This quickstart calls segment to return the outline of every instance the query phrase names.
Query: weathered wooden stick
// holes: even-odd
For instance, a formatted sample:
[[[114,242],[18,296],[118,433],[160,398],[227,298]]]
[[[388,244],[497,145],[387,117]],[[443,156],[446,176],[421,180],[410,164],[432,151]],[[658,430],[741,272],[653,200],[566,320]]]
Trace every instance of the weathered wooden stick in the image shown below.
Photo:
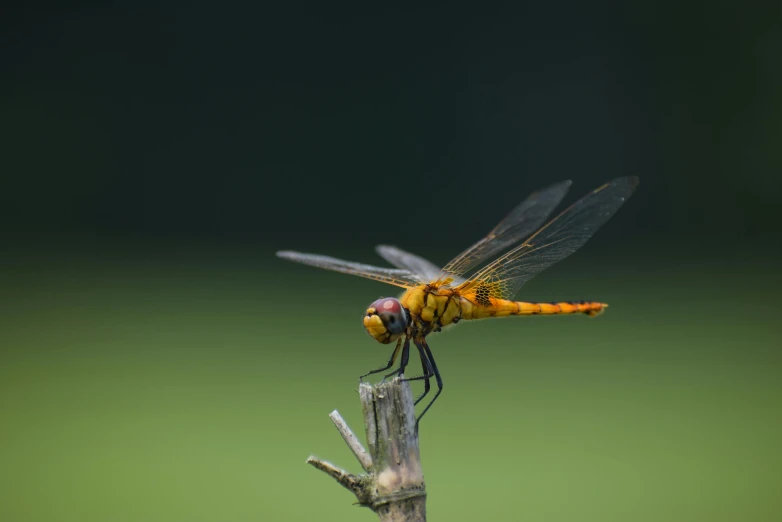
[[[359,388],[369,449],[369,455],[336,410],[330,416],[348,445],[360,462],[367,474],[355,475],[314,457],[309,457],[307,462],[328,474],[356,495],[359,504],[373,510],[382,522],[425,522],[425,507],[426,493],[420,458],[413,399],[409,383],[398,378],[375,386],[362,383]]]

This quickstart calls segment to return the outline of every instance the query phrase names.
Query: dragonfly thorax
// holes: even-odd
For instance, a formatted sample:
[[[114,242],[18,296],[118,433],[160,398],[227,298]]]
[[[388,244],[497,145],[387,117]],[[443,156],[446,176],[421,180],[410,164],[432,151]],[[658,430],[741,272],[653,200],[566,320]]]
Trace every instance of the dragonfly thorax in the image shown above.
[[[363,325],[368,334],[380,343],[387,344],[396,341],[407,329],[409,316],[406,310],[396,298],[389,297],[377,300],[369,306],[363,319]]]

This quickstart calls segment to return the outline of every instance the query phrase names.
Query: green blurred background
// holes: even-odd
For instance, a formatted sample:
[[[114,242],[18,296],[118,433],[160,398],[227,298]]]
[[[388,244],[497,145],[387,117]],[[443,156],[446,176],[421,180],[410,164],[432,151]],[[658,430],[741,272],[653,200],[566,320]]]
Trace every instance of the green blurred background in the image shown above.
[[[0,513],[1,521],[373,520],[349,493],[303,462],[312,453],[356,472],[360,470],[326,415],[335,408],[361,432],[356,376],[386,361],[389,350],[366,337],[359,320],[368,303],[397,289],[277,260],[275,249],[311,251],[380,264],[371,247],[380,242],[399,245],[443,263],[485,232],[531,190],[565,178],[575,180],[568,202],[616,175],[640,175],[639,191],[583,250],[529,283],[519,297],[526,300],[595,299],[612,304],[601,317],[520,318],[463,324],[429,339],[447,386],[421,427],[421,445],[430,520],[769,520],[782,519],[782,340],[778,233],[782,126],[782,42],[779,10],[641,2],[619,9],[578,3],[517,5],[510,11],[368,9],[346,14],[327,9],[160,2],[153,5],[88,2],[43,10],[10,5],[0,18],[3,64],[0,104]]]

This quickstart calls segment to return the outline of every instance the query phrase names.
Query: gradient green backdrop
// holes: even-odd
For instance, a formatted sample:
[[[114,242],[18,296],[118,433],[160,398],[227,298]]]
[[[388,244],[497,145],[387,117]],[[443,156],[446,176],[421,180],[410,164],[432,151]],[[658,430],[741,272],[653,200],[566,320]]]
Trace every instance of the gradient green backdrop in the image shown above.
[[[528,284],[520,299],[595,299],[612,305],[604,316],[506,319],[463,324],[430,338],[447,389],[421,425],[421,446],[430,520],[769,521],[782,519],[782,341],[778,234],[782,127],[780,14],[770,10],[643,2],[619,9],[591,4],[517,5],[512,12],[372,11],[346,14],[323,9],[162,2],[150,7],[93,2],[43,11],[11,6],[0,20],[4,72],[0,93],[0,214],[0,521],[131,521],[372,520],[349,493],[303,462],[311,453],[357,472],[359,467],[326,416],[335,408],[360,432],[356,376],[386,361],[389,349],[370,340],[359,325],[365,305],[395,288],[277,260],[275,249],[298,249],[380,264],[371,247],[385,241],[443,262],[478,238],[531,190],[568,177],[575,181],[568,202],[616,175],[640,175],[640,190],[582,251]]]

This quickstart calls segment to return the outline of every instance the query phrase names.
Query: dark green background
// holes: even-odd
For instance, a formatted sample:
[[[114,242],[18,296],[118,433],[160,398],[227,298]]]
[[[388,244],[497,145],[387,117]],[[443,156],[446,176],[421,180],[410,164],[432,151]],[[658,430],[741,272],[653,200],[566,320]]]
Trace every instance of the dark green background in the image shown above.
[[[582,251],[528,284],[520,299],[596,299],[612,304],[607,313],[593,321],[584,317],[510,319],[464,324],[430,339],[447,388],[422,425],[421,443],[431,520],[778,520],[781,516],[782,368],[778,253],[782,151],[782,41],[778,8],[646,2],[620,7],[578,2],[517,4],[513,11],[478,11],[474,8],[343,11],[314,6],[278,7],[162,2],[153,7],[95,2],[44,10],[9,6],[0,15],[0,176],[0,521],[372,520],[371,513],[351,505],[354,498],[303,462],[311,452],[357,472],[358,467],[326,416],[335,407],[360,431],[356,376],[386,360],[389,350],[366,337],[359,320],[367,303],[396,289],[277,260],[275,249],[298,249],[380,264],[371,247],[378,243],[397,244],[443,263],[486,231],[531,190],[567,178],[575,180],[569,202],[616,175],[640,175],[639,191]]]

